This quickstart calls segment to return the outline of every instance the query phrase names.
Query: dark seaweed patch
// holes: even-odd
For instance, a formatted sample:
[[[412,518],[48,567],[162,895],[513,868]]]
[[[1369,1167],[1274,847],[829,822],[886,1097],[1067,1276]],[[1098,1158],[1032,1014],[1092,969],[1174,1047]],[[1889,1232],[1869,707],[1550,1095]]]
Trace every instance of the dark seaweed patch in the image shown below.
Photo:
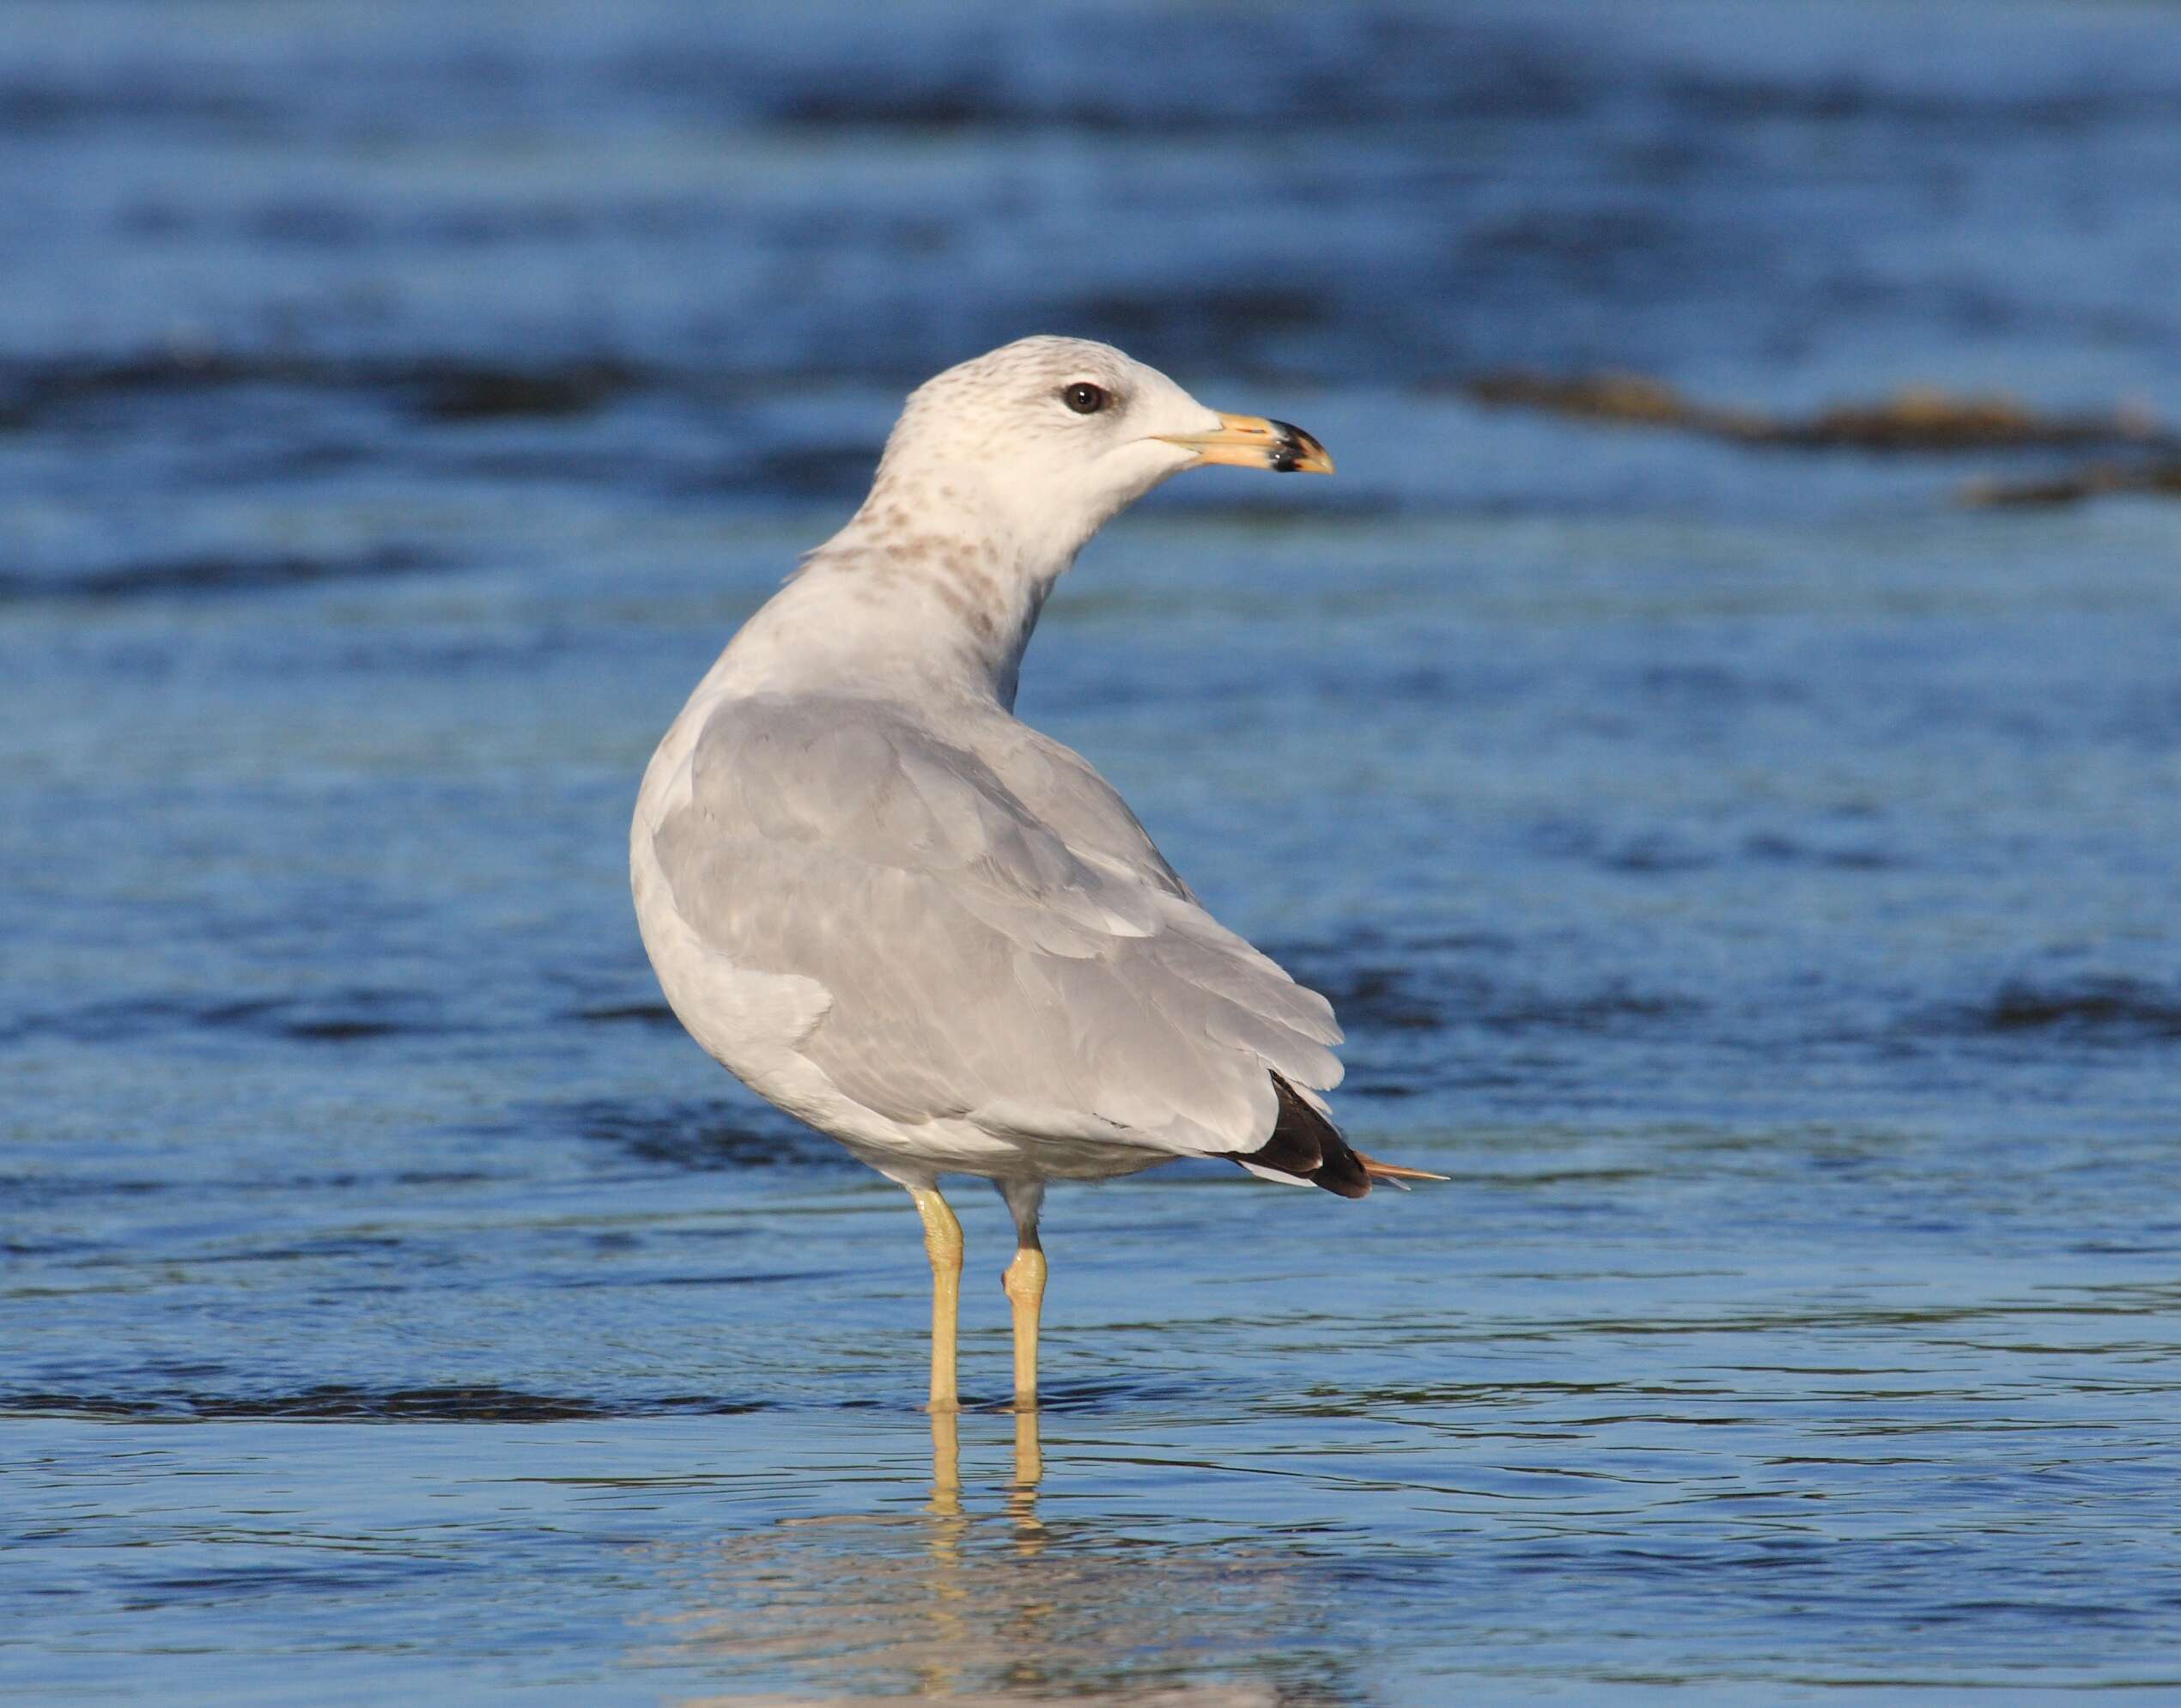
[[[163,996],[118,1000],[21,1018],[0,1032],[0,1044],[39,1036],[57,1036],[85,1042],[113,1042],[188,1030],[238,1030],[301,1043],[343,1043],[405,1034],[440,1034],[451,1030],[437,999],[422,993],[355,988],[293,996],[255,997],[213,1001]]]
[[[171,350],[110,359],[66,359],[0,364],[0,427],[20,428],[33,425],[57,412],[115,399],[181,395],[252,384],[307,386],[328,384],[332,374],[326,365],[300,357],[229,356],[196,350]]]
[[[1612,870],[1640,874],[1668,873],[1702,870],[1716,863],[1712,855],[1664,836],[1640,834],[1598,854],[1599,863]]]
[[[1610,842],[1595,824],[1563,819],[1549,819],[1534,825],[1528,835],[1537,851],[1550,857],[1581,860],[1613,872],[1647,876],[1702,870],[1716,863],[1716,855],[1671,836],[1656,832],[1643,832]]]
[[[1505,994],[1477,1018],[1482,1025],[1509,1031],[1541,1030],[1613,1034],[1652,1022],[1678,1020],[1701,1011],[1702,1005],[1684,996],[1643,993],[1615,987],[1594,993],[1568,997],[1531,992]]]
[[[284,1395],[231,1395],[191,1391],[167,1391],[134,1395],[33,1392],[0,1396],[0,1414],[61,1415],[135,1421],[211,1421],[282,1420],[309,1422],[543,1423],[648,1416],[742,1414],[762,1408],[758,1402],[730,1401],[712,1395],[654,1395],[614,1402],[591,1397],[532,1394],[491,1384],[431,1386],[382,1391],[331,1383]]]
[[[389,545],[349,554],[259,553],[213,553],[135,562],[76,574],[33,574],[0,571],[0,600],[36,599],[70,602],[99,602],[151,596],[215,594],[291,587],[345,580],[379,579],[442,567],[447,560],[412,547]]]
[[[197,1023],[210,1029],[234,1028],[299,1042],[337,1044],[410,1033],[437,1034],[447,1030],[438,1000],[417,993],[358,989],[310,996],[243,1000],[199,1010]]]
[[[1815,866],[1840,871],[1886,870],[1899,867],[1905,861],[1884,850],[1868,847],[1820,848],[1793,838],[1770,833],[1761,833],[1745,839],[1744,852],[1749,859],[1767,863]]]
[[[1854,76],[1836,73],[1806,82],[1748,74],[1728,77],[1694,71],[1676,71],[1664,78],[1663,93],[1678,106],[1704,120],[1818,123],[1846,126],[1880,123],[1907,127],[1995,133],[2078,131],[2134,117],[2152,109],[2155,97],[2117,88],[2017,95],[1983,88],[1965,95],[1883,85]]]
[[[1297,977],[1329,1000],[1345,1026],[1352,1030],[1428,1030],[1442,1029],[1448,1022],[1448,999],[1455,994],[1444,990],[1426,990],[1425,979],[1409,969],[1395,966],[1360,966],[1307,974],[1298,969]]]
[[[881,449],[874,443],[789,447],[773,450],[721,474],[715,483],[793,498],[817,499],[854,497],[869,486]]]
[[[1842,404],[1802,417],[1783,417],[1747,407],[1716,404],[1691,398],[1662,380],[1639,373],[1608,371],[1560,376],[1504,369],[1475,376],[1461,388],[1475,401],[1490,406],[1528,408],[1570,418],[1624,425],[1689,431],[1746,444],[1789,448],[1950,453],[1977,450],[2080,448],[2085,447],[2153,447],[2171,449],[2180,441],[2137,410],[2123,407],[2104,412],[2050,413],[2004,395],[1964,395],[1910,386],[1883,400]]]
[[[285,1593],[322,1595],[366,1592],[459,1570],[453,1562],[405,1559],[354,1563],[341,1567],[285,1565],[127,1577],[128,1593],[117,1603],[123,1611],[134,1614],[170,1608],[179,1603],[214,1603],[227,1601],[261,1603],[264,1598]]]
[[[2130,978],[2092,979],[2071,985],[2044,986],[2019,982],[2005,984],[1990,1002],[1970,1012],[1971,1022],[1979,1029],[2001,1033],[2044,1031],[2104,1038],[2181,1038],[2181,993]]]
[[[994,102],[991,91],[972,82],[918,88],[890,82],[861,88],[805,88],[781,100],[775,111],[776,119],[786,125],[828,129],[857,125],[951,132],[975,125],[988,125],[1012,116],[1005,104]]]
[[[582,1138],[617,1146],[633,1158],[678,1170],[705,1172],[749,1167],[848,1167],[848,1155],[831,1141],[786,1116],[767,1110],[725,1112],[716,1105],[676,1103],[646,1104],[600,1099],[556,1107],[550,1118],[571,1128]]]
[[[1434,964],[1427,956],[1414,963],[1327,963],[1304,951],[1285,958],[1298,980],[1327,997],[1345,1028],[1352,1033],[1431,1031],[1464,1025],[1510,1033],[1565,1031],[1613,1034],[1658,1021],[1678,1020],[1698,1011],[1701,1005],[1680,995],[1637,991],[1615,984],[1595,990],[1570,993],[1504,984],[1470,970]]]
[[[1053,312],[1086,337],[1115,343],[1154,365],[1184,368],[1215,352],[1221,362],[1263,372],[1277,367],[1271,347],[1324,324],[1330,309],[1325,292],[1273,286],[1200,286],[1160,291],[1094,293],[1056,306]]]
[[[637,370],[619,363],[595,362],[551,369],[532,370],[469,365],[416,371],[406,380],[418,413],[434,421],[455,422],[529,417],[566,417],[590,412],[635,389],[642,380]]]
[[[633,53],[623,61],[623,76],[634,86],[717,105],[725,91],[776,125],[826,129],[872,126],[945,133],[1055,128],[1090,134],[1172,137],[1229,131],[1276,114],[1277,144],[1266,151],[1273,165],[1309,159],[1303,142],[1319,128],[1400,119],[1570,117],[1596,94],[1596,77],[1559,42],[1470,17],[1340,8],[1285,15],[1275,40],[1255,14],[1177,8],[1161,17],[1159,58],[1169,73],[1181,67],[1188,96],[1178,99],[1171,76],[1150,75],[1136,28],[1096,8],[1054,19],[1051,36],[982,33],[938,62],[902,58],[883,76],[813,76],[802,65],[772,64],[763,81],[753,79],[746,55]],[[1024,64],[1024,49],[1040,40],[1048,50],[1034,65]]]
[[[137,1178],[109,1178],[39,1175],[0,1175],[0,1206],[24,1208],[109,1196],[137,1196],[170,1190],[173,1182]]]
[[[1982,508],[2067,505],[2097,496],[2129,495],[2181,498],[2181,459],[2147,463],[2099,462],[2067,472],[2016,480],[1981,479],[1966,484],[1959,495],[1964,503]]]
[[[22,429],[70,410],[111,402],[182,396],[255,386],[383,396],[423,421],[453,423],[513,418],[561,418],[588,413],[655,381],[655,376],[634,365],[604,357],[529,366],[440,358],[417,360],[336,359],[296,355],[178,350],[117,358],[0,362],[0,427]]]
[[[234,131],[264,130],[280,118],[280,109],[269,100],[230,90],[208,89],[198,84],[162,84],[135,77],[109,84],[94,80],[71,85],[51,79],[34,82],[19,78],[0,84],[0,134],[20,137],[42,136],[123,122],[136,126],[167,125]]]
[[[638,1002],[613,1005],[603,1005],[574,1011],[569,1018],[589,1024],[638,1024],[671,1029],[677,1027],[679,1024],[671,1007],[663,1002]]]

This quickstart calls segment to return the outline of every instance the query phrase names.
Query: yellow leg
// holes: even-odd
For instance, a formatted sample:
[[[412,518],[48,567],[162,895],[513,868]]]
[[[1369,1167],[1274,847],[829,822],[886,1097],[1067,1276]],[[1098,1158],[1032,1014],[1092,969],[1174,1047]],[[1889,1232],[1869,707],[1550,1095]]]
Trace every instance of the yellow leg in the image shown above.
[[[1023,1244],[1005,1272],[1003,1286],[1012,1305],[1015,1403],[1018,1412],[1031,1411],[1036,1407],[1038,1336],[1041,1310],[1047,1279],[1047,1262],[1041,1248],[1033,1243]]]
[[[957,1411],[957,1350],[960,1275],[963,1261],[963,1239],[959,1222],[935,1187],[910,1189],[924,1227],[926,1245],[933,1275],[931,1358],[930,1408],[935,1413]]]

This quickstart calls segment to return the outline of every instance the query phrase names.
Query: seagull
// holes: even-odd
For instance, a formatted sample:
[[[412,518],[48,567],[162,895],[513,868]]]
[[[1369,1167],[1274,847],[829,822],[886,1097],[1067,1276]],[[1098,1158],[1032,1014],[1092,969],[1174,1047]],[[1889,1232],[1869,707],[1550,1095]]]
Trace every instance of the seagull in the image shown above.
[[[1341,1079],[1330,1003],[1214,920],[1090,762],[1013,716],[1019,668],[1044,600],[1103,523],[1173,474],[1209,465],[1329,475],[1334,465],[1315,437],[1284,422],[1212,411],[1163,374],[1103,343],[1044,335],[1016,342],[939,374],[908,397],[863,504],[734,635],[663,738],[644,775],[631,830],[631,879],[641,935],[670,1006],[698,1044],[755,1091],[908,1190],[920,1217],[933,1279],[929,1405],[934,1415],[958,1409],[956,1345],[963,1238],[939,1176],[979,1176],[997,1184],[1018,1235],[1002,1285],[1013,1310],[1015,1407],[1036,1407],[1037,1335],[1047,1273],[1038,1222],[1048,1182],[1120,1176],[1182,1158],[1227,1158],[1259,1177],[1361,1199],[1375,1181],[1445,1178],[1365,1157],[1334,1126],[1323,1095]]]

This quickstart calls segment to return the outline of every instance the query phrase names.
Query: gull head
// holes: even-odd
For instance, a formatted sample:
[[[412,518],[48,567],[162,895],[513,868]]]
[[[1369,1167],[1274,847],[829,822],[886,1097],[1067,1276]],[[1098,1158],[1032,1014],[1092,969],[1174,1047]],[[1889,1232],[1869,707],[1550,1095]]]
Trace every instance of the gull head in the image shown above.
[[[1102,343],[1047,336],[1025,338],[945,371],[912,393],[887,443],[872,497],[890,503],[959,508],[1012,538],[1027,562],[1058,573],[1104,521],[1164,479],[1191,468],[1218,463],[1279,472],[1333,472],[1333,463],[1315,437],[1282,421],[1218,412],[1200,403],[1166,375]]]

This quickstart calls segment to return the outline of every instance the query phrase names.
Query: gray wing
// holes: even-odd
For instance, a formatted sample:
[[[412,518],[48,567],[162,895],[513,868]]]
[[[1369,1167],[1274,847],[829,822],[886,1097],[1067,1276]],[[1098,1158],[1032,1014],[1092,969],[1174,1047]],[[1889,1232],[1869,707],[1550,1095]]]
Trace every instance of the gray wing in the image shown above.
[[[841,1091],[868,1108],[904,1123],[956,1116],[1009,1135],[1101,1139],[1184,1154],[1255,1150],[1272,1131],[1278,1112],[1272,1072],[1302,1087],[1331,1088],[1342,1070],[1327,1047],[1341,1036],[1327,1002],[1210,917],[1168,866],[1116,793],[1078,757],[1008,719],[984,720],[949,739],[889,704],[842,696],[761,696],[726,702],[708,720],[691,751],[689,794],[658,824],[653,845],[678,913],[708,945],[742,969],[814,979],[833,999],[824,1018],[799,1047]]]

